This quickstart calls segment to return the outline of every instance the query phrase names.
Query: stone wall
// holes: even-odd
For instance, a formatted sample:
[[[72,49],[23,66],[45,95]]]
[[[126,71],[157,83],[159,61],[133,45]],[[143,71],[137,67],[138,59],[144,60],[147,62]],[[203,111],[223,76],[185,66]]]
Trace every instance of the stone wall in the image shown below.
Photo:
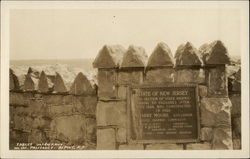
[[[204,44],[198,50],[189,42],[178,47],[174,58],[168,46],[164,43],[158,44],[149,58],[143,48],[131,45],[126,51],[121,45],[111,46],[105,45],[100,51],[93,64],[94,67],[98,69],[97,77],[98,83],[98,91],[96,84],[92,82],[83,74],[79,73],[74,81],[65,81],[59,73],[51,75],[43,71],[39,72],[30,67],[27,74],[20,76],[16,76],[15,72],[10,69],[10,92],[9,96],[10,108],[10,149],[13,149],[17,143],[33,143],[33,145],[43,143],[57,143],[69,146],[80,146],[80,149],[117,150],[185,150],[234,149],[241,149],[241,74],[240,70],[231,77],[228,78],[226,74],[227,66],[230,62],[227,50],[221,41],[216,41],[210,44]],[[193,84],[198,86],[198,102],[200,121],[200,136],[198,142],[181,143],[164,143],[160,141],[153,143],[141,143],[131,142],[129,132],[128,108],[130,104],[130,88],[134,86],[150,85],[153,86],[167,86],[173,84],[179,85],[186,84]],[[52,149],[60,149],[60,147],[55,147]]]
[[[34,149],[31,147],[41,144],[57,144],[60,146],[54,146],[47,149],[68,149],[72,149],[73,146],[78,149],[96,149],[96,118],[95,116],[97,100],[96,90],[83,73],[79,73],[69,88],[66,87],[60,74],[56,73],[53,78],[44,72],[36,72],[30,68],[23,82],[16,76],[13,70],[10,70],[10,92],[9,96],[10,110],[10,149],[15,149],[18,143],[33,143],[28,149]]]
[[[126,50],[121,46],[109,46],[105,45],[100,51],[93,64],[94,68],[98,68],[98,101],[96,114],[97,124],[97,149],[100,150],[152,150],[156,149],[177,150],[182,149],[186,150],[199,149],[205,150],[212,149],[233,149],[231,119],[231,108],[232,104],[228,95],[228,84],[226,74],[226,65],[231,63],[226,49],[221,41],[216,41],[210,44],[203,44],[198,51],[192,44],[188,42],[184,45],[178,47],[174,58],[169,47],[164,43],[159,43],[154,50],[148,59],[143,47],[131,46]],[[132,86],[139,86],[145,84],[153,85],[184,84],[196,84],[199,89],[198,105],[200,112],[200,138],[199,142],[194,143],[171,143],[167,144],[160,141],[156,143],[131,143],[128,134],[127,106],[129,105],[129,88]]]

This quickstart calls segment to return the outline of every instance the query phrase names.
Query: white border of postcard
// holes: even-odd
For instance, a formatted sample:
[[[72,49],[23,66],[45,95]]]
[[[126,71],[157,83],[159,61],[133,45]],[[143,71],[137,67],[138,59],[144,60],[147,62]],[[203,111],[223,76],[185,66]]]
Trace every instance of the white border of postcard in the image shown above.
[[[248,1],[189,1],[159,1],[155,2],[151,1],[146,1],[142,2],[138,1],[98,1],[94,2],[86,1],[5,1],[1,3],[1,81],[1,157],[4,158],[238,158],[249,157],[249,73],[249,34],[248,30],[249,26],[249,5]],[[9,150],[9,92],[8,88],[9,84],[9,13],[10,9],[171,9],[216,9],[220,8],[227,9],[239,9],[241,12],[241,46],[242,80],[242,150],[140,150],[124,150],[102,151],[98,150],[68,151],[57,151],[51,150],[45,151],[41,150],[37,151],[33,150],[34,151],[24,150],[26,151]]]

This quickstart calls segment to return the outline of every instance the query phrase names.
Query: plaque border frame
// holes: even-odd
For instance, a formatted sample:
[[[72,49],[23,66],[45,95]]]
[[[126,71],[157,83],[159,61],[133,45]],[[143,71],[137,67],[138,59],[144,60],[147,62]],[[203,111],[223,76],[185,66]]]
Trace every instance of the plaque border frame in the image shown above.
[[[201,141],[200,138],[201,127],[200,122],[200,100],[199,93],[198,84],[178,84],[168,83],[167,85],[157,84],[156,85],[150,84],[133,85],[129,85],[127,88],[127,111],[126,115],[127,119],[127,126],[126,131],[127,129],[127,133],[126,137],[129,144],[162,144],[167,143],[172,144],[177,143],[196,143]],[[165,140],[167,139],[161,140],[157,139],[151,140],[141,139],[143,140],[133,140],[131,137],[131,103],[132,91],[133,89],[148,88],[163,88],[163,87],[167,88],[172,87],[191,87],[195,88],[195,96],[197,97],[195,100],[196,105],[197,123],[197,134],[198,132],[197,138],[193,139],[173,139]]]

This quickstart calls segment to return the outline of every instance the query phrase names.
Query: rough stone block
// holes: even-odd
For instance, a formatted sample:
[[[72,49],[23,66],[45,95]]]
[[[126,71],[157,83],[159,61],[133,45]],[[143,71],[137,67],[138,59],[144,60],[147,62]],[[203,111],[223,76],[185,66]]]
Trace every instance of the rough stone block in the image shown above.
[[[120,84],[131,84],[129,85],[136,84],[141,84],[143,81],[143,70],[133,71],[131,71],[127,70],[129,71],[119,71],[118,74],[118,78],[117,83]]]
[[[241,148],[241,140],[239,139],[233,139],[233,149],[236,150],[240,150]]]
[[[115,130],[111,128],[106,128],[108,129],[97,129],[97,150],[115,150],[116,148]]]
[[[10,128],[14,128],[14,119],[15,111],[15,107],[11,106],[9,108],[9,118],[10,124]]]
[[[212,128],[204,127],[205,128],[201,128],[201,133],[200,137],[202,141],[211,141],[212,139],[213,133],[213,129]]]
[[[212,148],[213,149],[218,150],[229,149],[233,149],[232,136],[231,129],[229,128],[214,128],[213,131]]]
[[[177,70],[175,74],[174,81],[177,83],[205,83],[205,73],[203,69],[193,70],[195,69],[179,69],[181,70]]]
[[[56,133],[56,139],[61,141],[70,143],[75,144],[84,144],[86,135],[86,120],[84,116],[80,115],[73,115],[69,116],[64,116],[58,117],[52,120],[50,126],[51,131]]]
[[[119,150],[144,150],[144,148],[143,144],[130,144],[126,145],[119,145]]]
[[[229,111],[225,111],[223,110],[221,111],[217,114],[216,115],[215,121],[216,127],[231,127],[231,116]]]
[[[193,144],[187,144],[186,147],[187,150],[211,150],[211,144],[209,143],[195,143]]]
[[[126,128],[118,128],[117,132],[116,133],[116,141],[122,143],[126,142],[127,141],[126,138],[127,133],[126,132]]]
[[[36,117],[33,121],[32,123],[29,123],[33,129],[49,129],[50,125],[50,120],[46,120],[45,118],[41,117]]]
[[[30,135],[30,133],[19,131],[14,131],[16,130],[12,131],[11,132],[10,137],[13,141],[14,138],[15,143],[28,143],[28,138]],[[10,143],[10,145],[12,144],[14,143]]]
[[[46,106],[49,106],[47,107],[52,109],[48,109],[48,113],[50,113],[50,115],[57,114],[57,115],[61,113],[65,114],[69,114],[73,112],[78,112],[80,113],[85,112],[85,108],[81,101],[80,102],[80,98],[84,98],[80,96],[77,97],[72,95],[64,95],[66,96],[60,95],[47,95],[43,96],[43,101],[44,101]],[[55,110],[58,109],[60,110]]]
[[[127,99],[127,87],[125,86],[118,86],[117,89],[117,97],[120,99]]]
[[[27,107],[16,107],[14,114],[22,116],[26,116],[30,115],[30,109]]]
[[[232,130],[233,138],[241,138],[241,117],[236,117],[238,118],[232,118]]]
[[[37,129],[33,129],[31,133],[28,137],[28,142],[31,143],[35,144],[36,143],[46,143],[46,139],[45,134],[41,131]]]
[[[121,127],[125,127],[126,123],[126,102],[122,101],[113,101],[105,102],[99,101],[97,105],[97,115],[96,113],[97,120],[97,126],[118,125],[117,126]]]
[[[24,119],[24,126],[23,130],[26,132],[31,132],[32,128],[31,124],[33,123],[33,119],[31,117],[27,116],[25,116]]]
[[[241,96],[239,95],[230,95],[230,97],[229,97],[232,104],[231,116],[234,117],[240,116],[241,114]]]
[[[47,104],[45,105],[60,105],[64,104],[64,96],[62,95],[44,95],[43,97],[43,101]]]
[[[170,49],[167,44],[166,44],[162,42],[158,43],[158,44],[149,58],[147,65],[147,67],[151,67],[166,66],[172,66],[174,65],[174,61],[173,56]]]
[[[97,77],[98,83],[98,97],[101,98],[115,98],[116,96],[115,87],[117,79],[117,75],[116,70],[111,69],[109,70],[100,70],[99,68]]]
[[[151,144],[146,146],[146,150],[183,150],[183,145],[181,144]]]
[[[96,120],[91,118],[86,118],[86,133],[85,142],[88,143],[92,143],[96,144],[96,130],[97,132],[96,127]]]
[[[227,79],[226,75],[225,66],[217,66],[219,67],[209,69],[208,86],[208,95],[211,97],[216,96],[223,97],[227,97],[228,93],[227,86]]]
[[[32,93],[25,92],[24,94],[23,92],[24,104],[24,105],[29,106],[30,105],[30,101],[32,100],[29,100],[34,98],[34,94]]]
[[[9,101],[10,105],[19,105],[24,106],[25,104],[25,100],[23,94],[21,93],[10,92],[9,96],[10,94]]]
[[[80,96],[68,95],[64,95],[62,99],[62,103],[65,104],[71,104],[76,102],[77,101],[78,103],[78,97]],[[53,94],[52,97],[54,96]]]
[[[163,84],[170,83],[174,82],[174,69],[170,68],[158,68],[156,69],[148,70],[146,76],[145,82],[147,83],[158,84]]]
[[[23,130],[24,126],[24,118],[22,116],[18,115],[15,114],[13,119],[14,123],[14,125],[15,129],[19,130]]]
[[[30,132],[31,130],[31,126],[33,121],[31,117],[27,116],[18,115],[14,115],[14,125],[15,129],[20,130],[27,132]]]
[[[75,111],[75,106],[73,105],[59,105],[55,106],[49,106],[48,108],[49,112],[49,116],[53,117],[66,115],[70,115],[74,113]]]
[[[236,80],[234,82],[233,80],[232,87],[232,91],[239,92],[241,91],[241,82]]]
[[[201,101],[201,124],[208,127],[218,126],[223,127],[231,127],[231,114],[230,116],[231,103],[229,99],[227,98],[203,98]]]
[[[40,100],[32,99],[34,100],[30,100],[29,111],[32,117],[41,116],[47,116],[47,107],[45,103],[41,100]]]
[[[95,114],[96,112],[97,101],[97,97],[95,96],[87,96],[82,98],[84,99],[83,101],[83,105],[85,108],[85,113],[90,114]]]
[[[214,125],[215,125],[215,114],[207,110],[202,107],[201,108],[201,123],[203,126],[207,126],[210,127]]]
[[[208,93],[208,89],[207,86],[200,85],[198,86],[199,90],[199,96],[202,97],[206,97]]]
[[[75,96],[74,99],[75,100],[71,103],[67,105],[73,105],[74,105],[74,109],[73,112],[82,113],[86,113],[86,109],[84,103],[84,97],[82,96]],[[64,104],[66,105],[68,104]]]
[[[84,114],[82,113],[87,113],[86,108],[84,102],[85,98],[84,100],[84,96],[74,96],[72,103],[68,104],[69,105],[73,105],[73,109],[72,112],[75,113],[79,113]],[[68,105],[66,104],[65,104],[66,106]]]

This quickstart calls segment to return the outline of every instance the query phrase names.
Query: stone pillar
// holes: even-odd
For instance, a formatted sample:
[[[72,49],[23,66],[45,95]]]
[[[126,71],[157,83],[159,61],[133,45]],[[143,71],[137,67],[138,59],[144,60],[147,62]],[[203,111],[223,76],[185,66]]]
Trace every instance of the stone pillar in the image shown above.
[[[119,149],[124,149],[143,148],[143,144],[131,145],[127,145],[127,123],[126,123],[128,119],[127,118],[126,113],[127,115],[127,102],[129,90],[129,86],[137,86],[143,84],[144,76],[144,70],[147,60],[147,56],[144,49],[141,47],[130,45],[126,53],[124,54],[120,68],[118,71],[117,86],[117,97],[122,100],[125,101],[123,106],[125,117],[123,123],[121,123],[119,128],[117,130],[117,143],[119,147]],[[122,115],[119,116],[122,117]]]
[[[201,97],[201,123],[204,128],[204,134],[211,134],[211,136],[207,135],[211,141],[212,149],[233,149],[232,142],[231,115],[231,102],[228,97],[228,84],[226,74],[226,69],[225,65],[230,63],[229,57],[226,49],[221,41],[216,41],[207,45],[203,45],[200,49],[203,61],[205,65],[206,77],[206,83],[208,87],[207,96]]]
[[[116,97],[116,91],[115,86],[116,88],[117,74],[117,70],[120,66],[123,55],[125,53],[125,49],[121,46],[117,45],[113,46],[109,46],[105,45],[100,51],[93,63],[93,67],[98,69],[98,73],[97,77],[98,83],[98,97],[101,99],[107,98],[108,99],[112,98],[115,99]]]
[[[200,99],[206,96],[207,94],[207,87],[205,83],[205,72],[203,68],[202,67],[203,63],[199,55],[199,51],[189,42],[188,41],[185,45],[183,44],[178,47],[176,52],[175,55],[175,70],[174,83],[179,84],[193,84],[198,85],[198,95],[200,95],[196,97],[198,101],[198,106],[201,106]],[[207,150],[211,149],[211,143],[210,145],[211,137],[211,131],[209,128],[199,125],[200,127],[200,138],[201,142],[197,143],[192,143],[184,144],[184,148],[188,150],[197,149],[203,150]],[[200,117],[201,119],[204,117]],[[200,122],[201,125],[201,121]]]
[[[174,63],[173,56],[170,49],[167,44],[166,44],[162,42],[158,44],[149,58],[146,69],[146,77],[144,83],[151,84],[165,84],[174,82],[174,68],[173,70]]]
[[[198,50],[189,42],[187,42],[184,46],[183,44],[178,47],[176,52],[175,55],[175,66],[176,70],[174,78],[174,82],[177,83],[187,83],[200,84],[204,84],[205,82],[205,73],[203,69],[201,69],[202,63],[201,59],[200,59]]]
[[[117,149],[117,140],[119,140],[118,130],[125,127],[126,122],[126,103],[117,97],[117,72],[119,67],[120,67],[125,50],[122,46],[117,45],[113,46],[109,46],[105,45],[100,51],[93,63],[93,67],[98,69],[97,82],[98,80],[98,101],[96,113],[97,127],[97,149],[102,150],[112,150]],[[124,135],[126,139],[126,135]]]
[[[134,85],[135,86],[143,83],[144,70],[147,60],[147,56],[144,49],[141,47],[134,46],[130,45],[128,49],[123,58],[120,69],[119,68],[118,73],[117,86],[118,84],[117,90],[118,98],[125,99],[126,99],[126,87]]]

